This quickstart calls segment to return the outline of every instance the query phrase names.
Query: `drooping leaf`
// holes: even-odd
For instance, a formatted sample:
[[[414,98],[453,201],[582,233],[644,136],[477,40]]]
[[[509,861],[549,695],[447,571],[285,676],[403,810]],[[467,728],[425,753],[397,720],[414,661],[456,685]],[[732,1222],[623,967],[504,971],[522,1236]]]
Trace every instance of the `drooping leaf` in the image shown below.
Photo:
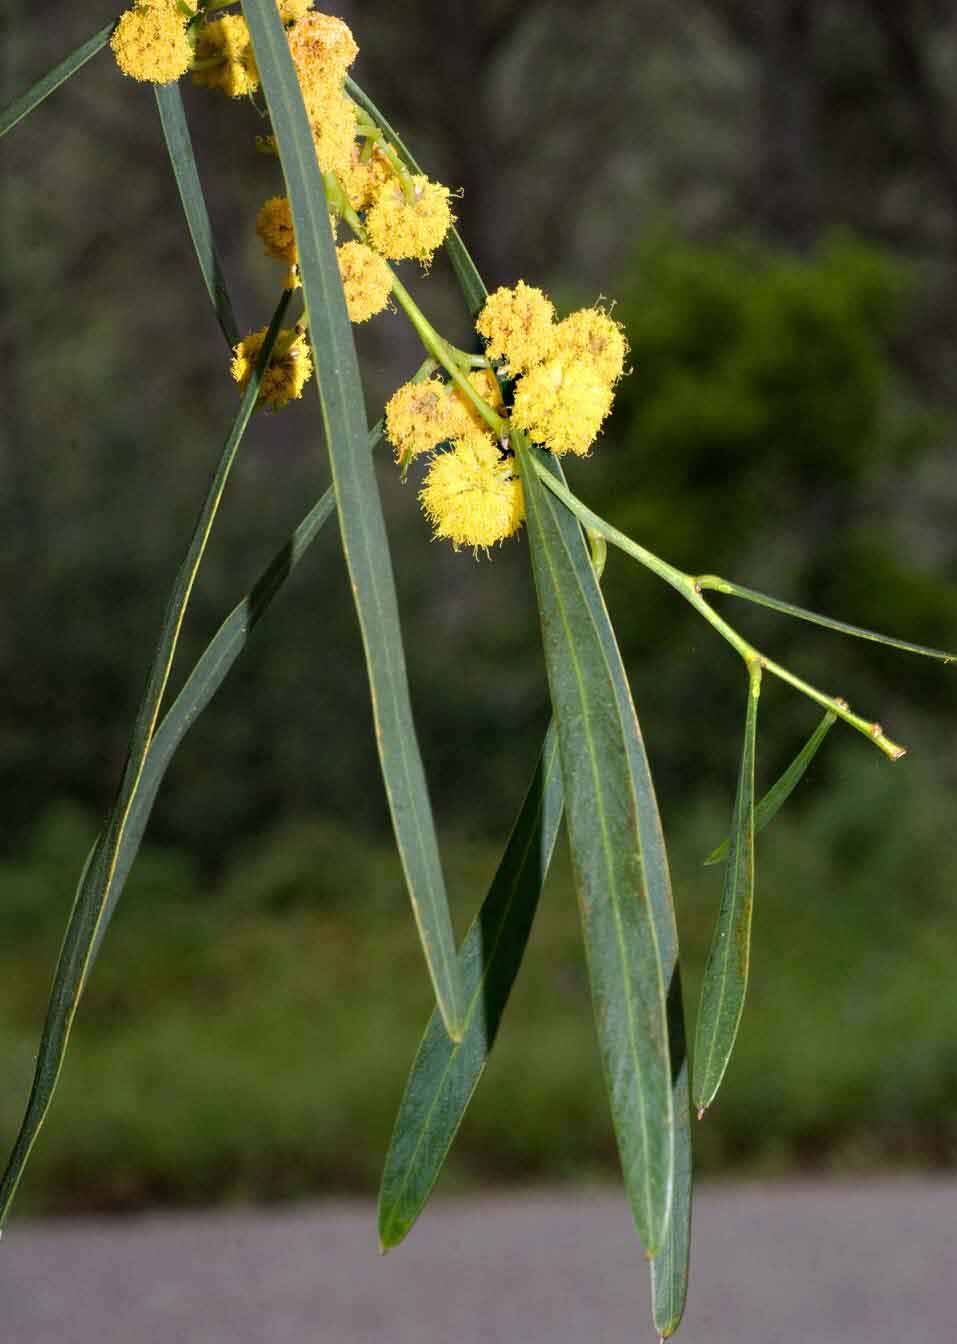
[[[436,1182],[467,1107],[483,1073],[526,947],[539,896],[549,867],[563,811],[563,800],[555,725],[548,730],[536,771],[485,901],[465,937],[459,955],[465,994],[465,1015],[461,1042],[450,1043],[437,1012],[433,1014],[420,1043],[401,1101],[383,1171],[378,1210],[380,1245],[387,1251],[403,1239],[422,1210]]]
[[[123,849],[119,856],[93,950],[94,958],[137,854],[162,780],[172,759],[188,731],[209,704],[248,642],[248,637],[335,510],[334,490],[329,487],[273,558],[251,589],[233,608],[197,662],[153,736],[138,789],[131,806]],[[368,449],[371,453],[382,438],[383,426],[381,419],[369,433]],[[434,368],[434,362],[427,359],[414,376],[414,382],[424,379]]]
[[[68,56],[20,96],[0,111],[0,138],[14,127],[103,48],[110,40],[116,21],[112,20],[82,43]]]
[[[794,790],[808,768],[830,729],[837,720],[837,716],[830,709],[824,715],[812,735],[771,788],[756,805],[754,819],[755,834],[760,833],[775,817]],[[723,861],[727,856],[730,846],[730,838],[725,838],[704,860],[706,866]]]
[[[381,765],[397,843],[420,936],[443,1019],[452,1038],[460,1033],[463,999],[451,921],[424,772],[413,723],[391,560],[374,470],[365,446],[366,424],[363,390],[330,227],[324,186],[285,33],[274,0],[242,0],[283,169],[293,220],[341,531],[365,651]]]
[[[671,916],[670,878],[653,785],[620,654],[579,525],[571,513],[538,480],[532,460],[537,451],[517,435],[512,437],[525,490],[529,543],[538,598],[550,692],[559,737],[569,836],[584,933],[599,1040],[627,1194],[642,1241],[650,1255],[661,1249],[671,1210],[674,1173],[674,1116],[666,999],[668,989],[658,927]]]
[[[754,887],[754,784],[757,711],[761,682],[760,664],[754,664],[750,671],[744,739],[732,824],[731,842],[721,902],[702,984],[695,1040],[693,1097],[700,1116],[712,1102],[728,1066],[742,1015],[748,980]]]
[[[141,836],[130,831],[130,822],[190,597],[238,448],[253,412],[261,380],[290,298],[284,294],[275,312],[210,485],[184,559],[173,584],[161,632],[131,736],[127,762],[107,824],[92,850],[77,890],[57,964],[26,1113],[0,1186],[0,1227],[5,1221],[26,1163],[53,1098],[79,1002],[101,939],[110,893],[121,865],[128,871],[127,846],[138,846]]]
[[[213,236],[205,198],[196,163],[178,82],[154,87],[165,140],[194,248],[208,293],[227,344],[231,348],[240,340],[240,334],[224,278],[220,259]]]
[[[957,663],[957,653],[938,649],[906,641],[862,627],[846,623],[768,595],[756,590],[713,576],[705,576],[699,581],[702,587],[749,601],[755,604],[840,633],[947,663]]]

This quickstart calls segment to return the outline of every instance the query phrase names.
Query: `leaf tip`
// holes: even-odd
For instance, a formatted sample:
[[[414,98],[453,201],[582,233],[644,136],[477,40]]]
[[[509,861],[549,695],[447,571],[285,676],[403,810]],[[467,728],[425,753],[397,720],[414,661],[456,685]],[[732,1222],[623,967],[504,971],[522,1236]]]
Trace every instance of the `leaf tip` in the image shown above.
[[[707,1105],[697,1105],[697,1118],[699,1121],[703,1119],[706,1113],[707,1109]]]

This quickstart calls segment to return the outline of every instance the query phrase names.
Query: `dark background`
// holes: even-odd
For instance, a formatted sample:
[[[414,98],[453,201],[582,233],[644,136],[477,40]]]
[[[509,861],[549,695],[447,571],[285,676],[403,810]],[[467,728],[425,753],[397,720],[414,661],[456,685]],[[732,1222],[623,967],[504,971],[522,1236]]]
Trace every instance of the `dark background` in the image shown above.
[[[951,5],[893,0],[655,3],[340,5],[362,48],[354,71],[434,176],[460,190],[459,224],[489,287],[522,279],[547,287],[563,312],[606,295],[629,331],[633,367],[593,458],[570,467],[572,485],[590,504],[662,556],[915,641],[957,648],[954,435],[957,21]],[[154,814],[148,849],[96,970],[58,1102],[23,1193],[47,1209],[368,1187],[430,999],[388,835],[358,636],[334,528],[327,529],[174,763]],[[11,1142],[23,1101],[57,939],[87,845],[112,796],[169,585],[235,407],[236,393],[181,216],[150,87],[124,80],[104,51],[0,144],[2,179],[0,749],[0,1044],[13,1063],[0,1094],[0,1133]],[[835,729],[809,778],[760,846],[754,977],[738,1055],[700,1139],[705,1170],[952,1163],[956,1152],[957,1016],[948,988],[957,932],[953,822],[955,696],[952,670],[741,607],[721,608],[778,660],[882,722],[912,753],[895,768],[848,729]],[[420,735],[460,921],[476,909],[518,805],[547,718],[545,688],[524,539],[478,562],[430,540],[410,483],[401,488],[384,452],[381,470]],[[605,585],[658,781],[694,995],[721,880],[699,863],[727,827],[745,697],[738,661],[675,596],[621,557],[610,556]],[[495,1064],[460,1141],[453,1181],[567,1177],[613,1171],[570,885],[560,862]],[[184,635],[178,679],[329,478],[312,391],[277,417],[258,417],[235,469]],[[254,153],[258,111],[183,83],[187,111],[241,326],[266,324],[279,278],[252,230],[258,204],[281,189],[277,163]],[[90,2],[33,7],[6,0],[2,103],[15,96],[111,16]],[[385,314],[358,334],[371,419],[421,358],[400,314]],[[770,684],[761,703],[759,779],[766,788],[816,723],[815,707]],[[444,260],[428,276],[403,268],[431,320],[455,340],[469,334]]]

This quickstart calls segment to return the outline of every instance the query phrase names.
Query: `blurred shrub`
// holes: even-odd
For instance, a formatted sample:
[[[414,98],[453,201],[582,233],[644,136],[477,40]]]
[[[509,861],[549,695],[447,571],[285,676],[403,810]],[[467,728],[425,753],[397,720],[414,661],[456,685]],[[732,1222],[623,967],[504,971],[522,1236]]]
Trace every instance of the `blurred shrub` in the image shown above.
[[[357,834],[319,825],[277,832],[252,845],[221,885],[205,892],[177,853],[153,850],[110,931],[81,1010],[63,1086],[23,1192],[34,1209],[131,1208],[143,1205],[373,1191],[407,1070],[432,1003],[398,870],[386,849]],[[738,1048],[718,1103],[695,1131],[703,1174],[941,1165],[957,1161],[957,1002],[946,991],[957,938],[957,862],[948,797],[938,770],[909,760],[893,768],[863,743],[830,739],[831,787],[810,778],[760,841],[752,981]],[[613,1178],[616,1159],[601,1079],[572,887],[565,854],[559,853],[493,1058],[457,1141],[445,1191],[465,1184]],[[0,1133],[11,1138],[26,1094],[64,901],[62,887],[51,900],[42,947],[29,920],[7,925],[0,949],[0,1045],[9,1075],[0,1097]],[[720,893],[721,872],[700,863],[728,826],[730,783],[726,800],[700,799],[672,820],[670,845],[691,1015]],[[60,844],[59,858],[34,851],[17,873],[18,890],[42,890],[55,866],[72,882],[90,832],[74,812],[58,808],[36,831]],[[496,861],[490,848],[452,842],[447,867],[461,914],[479,901]],[[65,817],[81,844],[68,864]]]

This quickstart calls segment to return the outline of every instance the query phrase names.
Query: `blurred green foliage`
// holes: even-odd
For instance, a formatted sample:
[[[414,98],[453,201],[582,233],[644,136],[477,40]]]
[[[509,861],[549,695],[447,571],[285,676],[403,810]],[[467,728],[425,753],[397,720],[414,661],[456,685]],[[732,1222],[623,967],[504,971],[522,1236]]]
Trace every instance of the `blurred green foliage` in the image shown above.
[[[203,886],[190,862],[174,850],[146,848],[90,983],[57,1101],[21,1194],[32,1210],[129,1209],[150,1202],[185,1203],[373,1190],[408,1066],[432,1004],[394,854],[371,838],[320,822],[276,832],[241,854],[213,891]],[[957,1161],[957,1123],[949,1100],[957,1075],[957,1003],[946,991],[957,933],[957,866],[949,804],[941,779],[926,766],[903,788],[899,768],[833,736],[826,749],[841,787],[820,791],[810,779],[760,840],[752,986],[736,1054],[721,1098],[696,1131],[701,1172],[774,1173],[797,1169],[862,1170],[882,1164],[938,1165]],[[570,874],[562,853],[549,884],[499,1043],[456,1145],[443,1189],[516,1180],[614,1179],[616,1157],[604,1100]],[[64,903],[93,822],[74,810],[57,809],[41,821],[21,862],[0,869],[0,909],[17,914],[0,951],[0,1044],[9,1070],[0,1103],[0,1128],[11,1134],[26,1090]],[[695,1002],[722,877],[701,861],[727,826],[727,805],[701,801],[671,827],[671,848],[690,1006]],[[484,891],[497,857],[492,847],[453,841],[447,849],[451,884],[463,920]]]

